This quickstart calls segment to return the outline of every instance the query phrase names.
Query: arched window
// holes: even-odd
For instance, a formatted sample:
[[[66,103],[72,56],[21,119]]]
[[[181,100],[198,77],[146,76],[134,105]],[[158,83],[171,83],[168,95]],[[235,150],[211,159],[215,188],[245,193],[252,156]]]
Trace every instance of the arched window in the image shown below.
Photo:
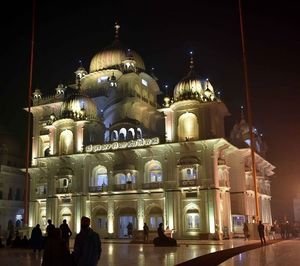
[[[143,131],[139,128],[137,128],[137,134],[136,138],[138,139],[143,137],[142,132]]]
[[[153,182],[161,182],[162,180],[162,169],[161,164],[159,161],[155,160],[152,160],[148,162],[145,164],[145,166],[146,182],[150,183]]]
[[[199,210],[197,209],[188,209],[186,213],[186,229],[199,229],[200,227],[200,221]]]
[[[119,136],[118,138],[118,133],[115,129],[111,134],[111,140],[114,141],[118,141],[118,140]]]
[[[121,128],[120,130],[119,139],[120,141],[125,140],[126,140],[126,129],[125,128]]]
[[[95,186],[98,187],[103,186],[107,186],[108,184],[108,178],[107,171],[106,167],[100,165],[95,168],[94,168],[92,177],[90,183],[91,186]]]
[[[64,130],[60,135],[59,148],[60,154],[72,154],[73,152],[73,134],[71,130]]]
[[[50,151],[49,147],[45,149],[44,153],[44,157],[48,157],[50,155]]]
[[[135,132],[133,128],[131,128],[128,130],[128,134],[127,139],[130,140],[134,139],[135,137]]]
[[[195,114],[187,112],[188,113],[183,114],[179,117],[178,124],[178,137],[180,141],[197,140],[199,139],[199,126],[197,118]]]
[[[150,229],[155,230],[157,229],[160,223],[163,223],[163,210],[161,208],[157,207],[152,207],[150,211],[149,212],[149,225]]]
[[[127,180],[127,176],[123,173],[118,173],[120,174],[116,174],[115,177],[115,183],[118,184],[126,184]]]
[[[188,166],[182,166],[182,168],[180,170],[181,179],[185,180],[189,180],[196,179],[197,175],[197,172],[196,167]]]

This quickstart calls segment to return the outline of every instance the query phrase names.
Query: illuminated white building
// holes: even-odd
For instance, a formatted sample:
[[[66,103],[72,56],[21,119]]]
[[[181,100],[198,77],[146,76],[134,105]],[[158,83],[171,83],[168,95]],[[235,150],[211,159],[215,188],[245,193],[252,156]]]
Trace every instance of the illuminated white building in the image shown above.
[[[166,98],[163,107],[158,106],[157,97],[161,92],[155,78],[146,71],[143,60],[135,51],[123,48],[118,39],[118,26],[115,40],[112,45],[100,51],[91,60],[89,73],[81,66],[76,72],[76,84],[70,85],[68,89],[60,83],[54,96],[42,97],[40,90],[34,91],[32,108],[33,122],[32,163],[30,170],[30,206],[29,225],[33,226],[38,222],[45,229],[47,219],[51,218],[56,226],[66,219],[73,231],[79,231],[81,215],[91,216],[92,226],[103,237],[126,238],[128,222],[132,222],[134,229],[142,230],[145,221],[151,229],[156,230],[160,221],[174,229],[176,238],[198,238],[206,239],[216,236],[216,229],[221,237],[223,233],[232,237],[232,221],[231,184],[243,186],[243,193],[251,193],[245,182],[249,176],[247,151],[239,149],[225,140],[224,127],[224,119],[229,113],[224,103],[217,97],[209,80],[200,78],[195,74],[192,59],[189,74],[175,86],[173,99]],[[249,214],[244,209],[242,215],[252,215],[254,209],[254,198],[250,198]]]
[[[0,128],[0,237],[8,237],[7,233],[8,223],[10,219],[14,226],[21,226],[24,213],[24,203],[23,199],[24,191],[24,173],[20,169],[24,164],[23,160],[21,156],[20,148],[15,138],[14,138],[8,133]]]

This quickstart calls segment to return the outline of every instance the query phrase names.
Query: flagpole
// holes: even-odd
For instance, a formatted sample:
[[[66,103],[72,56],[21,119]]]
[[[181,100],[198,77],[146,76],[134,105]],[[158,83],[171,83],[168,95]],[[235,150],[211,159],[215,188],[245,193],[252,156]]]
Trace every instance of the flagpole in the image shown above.
[[[260,219],[259,203],[258,198],[258,192],[256,176],[256,169],[255,150],[255,146],[253,130],[253,119],[252,115],[251,96],[249,85],[248,73],[247,60],[245,44],[244,29],[244,24],[242,12],[242,5],[241,0],[239,0],[239,13],[240,23],[241,39],[243,58],[243,67],[244,73],[245,87],[246,93],[247,115],[249,128],[250,142],[251,155],[252,163],[252,175],[255,195],[255,199],[256,215],[255,219],[257,223]]]
[[[31,108],[32,86],[33,69],[34,57],[34,53],[35,31],[35,11],[36,5],[35,0],[32,0],[32,16],[31,41],[30,62],[29,80],[28,95],[28,105],[27,126],[27,132],[26,163],[25,184],[24,215],[24,222],[25,226],[28,226],[29,218],[29,195],[30,193],[29,188],[30,190],[29,181],[29,172],[28,170],[30,162],[30,155],[31,133]]]

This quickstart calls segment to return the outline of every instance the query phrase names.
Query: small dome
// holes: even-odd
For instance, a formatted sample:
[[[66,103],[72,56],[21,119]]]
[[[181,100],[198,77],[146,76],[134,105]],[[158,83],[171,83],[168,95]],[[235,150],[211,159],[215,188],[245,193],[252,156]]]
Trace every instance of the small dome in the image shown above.
[[[68,97],[67,98],[63,103],[61,109],[61,117],[64,118],[71,118],[76,120],[91,119],[96,119],[97,117],[97,107],[95,102],[89,97],[76,92]]]
[[[212,86],[208,79],[204,80],[199,77],[195,72],[193,68],[192,68],[186,77],[185,77],[175,86],[174,91],[174,100],[176,101],[192,99],[196,99],[203,102],[213,101],[216,100],[213,87]]]
[[[90,66],[90,73],[95,72],[99,70],[111,68],[121,65],[124,61],[130,59],[134,60],[136,64],[136,68],[140,69],[145,70],[145,66],[143,61],[141,57],[135,51],[127,49],[121,46],[120,42],[116,39],[113,44],[110,46],[105,48],[101,51],[94,55],[91,61]]]
[[[199,77],[196,75],[193,69],[191,69],[187,76],[182,79],[175,87],[174,92],[174,99],[175,101],[187,99],[191,99],[193,97],[199,97],[203,92],[202,84]]]

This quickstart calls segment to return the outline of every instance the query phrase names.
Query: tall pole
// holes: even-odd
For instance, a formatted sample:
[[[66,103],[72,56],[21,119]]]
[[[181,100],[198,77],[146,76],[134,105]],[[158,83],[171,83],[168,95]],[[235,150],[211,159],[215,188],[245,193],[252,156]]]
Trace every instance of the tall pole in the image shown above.
[[[28,170],[30,162],[30,155],[31,133],[31,108],[32,86],[33,67],[34,57],[34,52],[35,30],[35,0],[33,0],[32,3],[32,29],[31,42],[30,63],[29,79],[28,96],[28,105],[27,126],[27,137],[26,158],[26,165],[25,184],[24,215],[24,222],[25,226],[28,226],[29,218],[29,193],[30,195],[29,186],[29,172]]]
[[[245,87],[246,93],[247,115],[249,128],[250,140],[251,155],[252,163],[252,175],[254,187],[255,197],[256,217],[256,221],[257,223],[260,218],[259,206],[258,195],[257,183],[256,176],[256,171],[255,150],[255,146],[253,130],[253,121],[252,114],[251,99],[251,95],[249,86],[248,73],[247,60],[245,44],[243,21],[242,9],[242,5],[241,0],[239,0],[239,11],[240,23],[241,39],[243,58],[243,67],[244,73]]]

